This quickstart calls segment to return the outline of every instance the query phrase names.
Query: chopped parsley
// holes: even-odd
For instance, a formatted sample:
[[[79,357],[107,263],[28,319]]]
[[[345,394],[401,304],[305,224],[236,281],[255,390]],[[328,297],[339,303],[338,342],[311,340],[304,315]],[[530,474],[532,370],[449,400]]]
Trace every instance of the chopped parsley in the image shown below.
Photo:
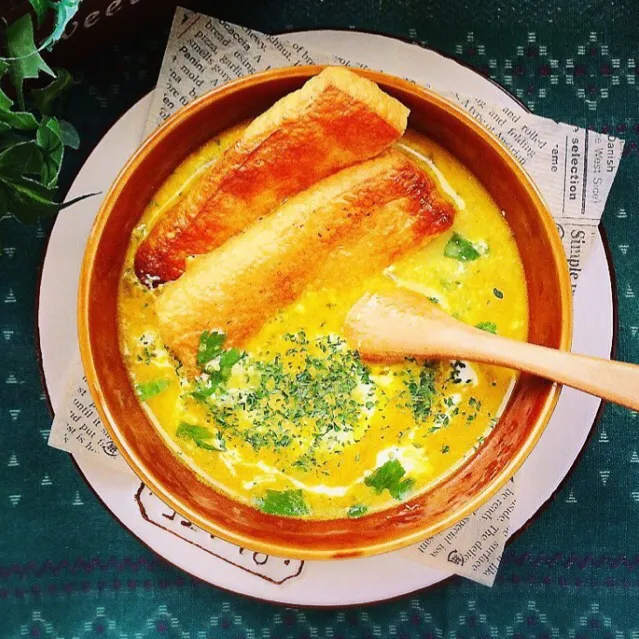
[[[147,334],[143,334],[138,338],[140,352],[137,355],[137,361],[142,362],[147,365],[151,363],[152,360],[156,355],[153,336]],[[134,276],[137,282],[137,276]]]
[[[493,334],[497,334],[497,327],[496,323],[487,321],[483,321],[476,324],[476,328]]]
[[[463,362],[459,360],[455,360],[450,363],[451,371],[448,380],[449,381],[455,384],[460,384],[462,381],[460,374],[465,367]]]
[[[440,279],[440,284],[443,288],[444,290],[449,292],[452,291],[461,286],[461,282],[458,280],[451,282],[450,280],[444,279]]]
[[[405,469],[397,459],[387,460],[383,465],[379,467],[364,480],[365,485],[372,487],[376,494],[381,494],[385,489],[388,490],[392,497],[398,500],[402,500],[414,486],[415,480],[411,478],[402,479],[406,473]]]
[[[294,463],[293,461],[292,467],[307,472],[318,466],[318,460],[311,455],[305,454],[298,458]]]
[[[361,504],[357,504],[350,507],[347,512],[347,516],[351,518],[358,518],[364,516],[368,511],[368,507]]]
[[[259,509],[268,514],[278,515],[282,516],[295,517],[309,514],[310,510],[305,501],[302,490],[288,490],[280,491],[267,489],[265,495],[257,500],[256,503]]]
[[[425,363],[421,369],[417,378],[412,375],[404,382],[410,397],[408,404],[412,411],[414,417],[417,422],[423,422],[430,416],[431,412],[432,404],[436,394],[435,381],[435,370],[431,364]]]
[[[211,372],[197,383],[193,396],[197,399],[203,400],[217,423],[245,441],[257,452],[263,447],[280,448],[292,445],[303,427],[309,434],[309,443],[306,453],[295,465],[300,471],[314,467],[308,461],[317,446],[324,442],[336,453],[340,453],[347,441],[354,441],[354,429],[361,423],[366,424],[365,411],[375,408],[373,385],[368,367],[362,362],[357,352],[348,348],[344,340],[336,336],[326,336],[309,341],[304,331],[293,334],[283,336],[290,345],[286,352],[265,361],[246,354],[247,386],[235,390],[232,404],[213,392],[226,380],[226,373],[238,358],[235,353],[227,363],[224,358],[226,353],[232,354],[233,350],[220,354],[220,370]]]
[[[200,448],[212,451],[222,451],[226,450],[225,442],[219,434],[214,434],[208,429],[202,426],[181,422],[178,427],[176,433],[177,437],[184,439],[191,439]]]
[[[476,451],[479,449],[484,442],[485,441],[485,437],[483,436],[479,436],[476,441],[476,443],[473,447],[473,450]]]
[[[441,453],[444,454],[448,453],[450,450],[450,449],[449,445],[446,444],[441,447]]]
[[[141,401],[145,401],[157,395],[167,388],[170,384],[169,379],[159,378],[148,382],[136,384],[135,388],[137,396]]]
[[[280,471],[297,475],[327,475],[328,455],[341,455],[351,446],[363,440],[368,429],[381,418],[379,439],[384,441],[384,430],[390,428],[384,408],[390,403],[411,416],[420,427],[424,437],[451,426],[461,412],[463,423],[473,422],[480,407],[472,403],[463,405],[447,393],[461,382],[463,363],[457,360],[449,363],[422,362],[409,358],[403,367],[376,367],[374,376],[358,354],[338,335],[325,335],[311,338],[302,330],[281,336],[276,348],[263,350],[260,354],[245,353],[235,348],[225,349],[224,334],[206,332],[202,335],[199,361],[205,370],[195,379],[184,381],[182,398],[187,403],[197,401],[209,413],[202,427],[181,424],[178,435],[204,448],[221,449],[219,441],[235,446],[252,448],[256,454],[265,449],[276,452],[274,464]],[[407,476],[400,462],[392,460],[372,471],[363,482],[379,494],[386,490],[399,501],[413,489],[416,480]],[[259,499],[260,508],[277,515],[279,501],[296,498],[268,492]],[[395,376],[395,386],[390,388],[376,381]],[[241,360],[241,366],[233,368]]]
[[[137,356],[137,360],[147,365],[151,363],[151,361],[156,355],[149,345],[145,345],[142,350],[142,354]]]
[[[481,254],[473,244],[473,243],[457,233],[453,233],[444,250],[444,256],[462,261],[473,261],[479,258]]]
[[[481,401],[477,400],[475,397],[471,396],[468,401],[468,406],[475,412],[469,412],[466,419],[468,425],[469,424],[474,421],[477,417],[480,411],[482,406]]]
[[[503,299],[504,297],[504,295],[502,291],[497,288],[493,288],[493,294],[499,299]]]

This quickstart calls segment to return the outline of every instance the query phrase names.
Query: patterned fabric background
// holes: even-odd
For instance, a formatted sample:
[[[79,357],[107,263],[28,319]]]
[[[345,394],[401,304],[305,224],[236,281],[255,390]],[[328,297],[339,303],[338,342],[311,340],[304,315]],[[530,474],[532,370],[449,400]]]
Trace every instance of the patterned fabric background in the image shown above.
[[[77,473],[69,457],[46,446],[50,419],[36,357],[35,303],[40,269],[50,224],[25,227],[3,218],[0,225],[5,247],[0,263],[0,639],[19,638],[241,638],[252,639],[320,637],[639,637],[639,446],[637,413],[608,405],[577,467],[538,518],[509,545],[494,589],[490,590],[455,578],[442,586],[389,603],[341,611],[288,609],[225,593],[193,579],[159,559],[116,523]],[[619,302],[618,358],[639,363],[638,172],[639,166],[639,4],[633,0],[505,1],[337,0],[272,0],[259,2],[186,2],[182,4],[261,30],[271,32],[321,27],[373,30],[413,39],[448,53],[495,79],[539,114],[618,135],[627,140],[625,155],[603,220],[616,270]],[[168,21],[136,32],[130,39],[115,43],[102,55],[79,61],[72,69],[78,81],[69,104],[69,117],[82,134],[82,149],[69,157],[65,175],[67,187],[91,149],[119,116],[154,86],[169,26]]]

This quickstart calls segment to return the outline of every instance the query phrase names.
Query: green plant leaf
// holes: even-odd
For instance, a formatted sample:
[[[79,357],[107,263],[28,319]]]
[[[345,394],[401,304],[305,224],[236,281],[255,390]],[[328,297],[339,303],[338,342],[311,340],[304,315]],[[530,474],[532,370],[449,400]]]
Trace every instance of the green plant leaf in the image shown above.
[[[9,110],[14,102],[0,89],[0,111],[5,110]],[[0,60],[0,80],[10,68],[9,63],[1,59]]]
[[[37,23],[38,27],[41,26],[46,16],[49,6],[48,0],[29,0],[36,14],[37,18]]]
[[[42,151],[42,164],[40,170],[40,175],[42,183],[51,188],[56,185],[61,166],[64,151],[59,122],[54,118],[44,118],[41,123],[37,131],[36,138],[37,143]]]
[[[472,243],[458,233],[454,233],[444,249],[444,256],[463,261],[473,261],[479,258],[481,255]]]
[[[9,26],[6,31],[6,46],[8,54],[9,72],[18,97],[18,103],[23,110],[25,106],[23,86],[24,79],[37,78],[41,71],[55,77],[53,72],[40,55],[34,41],[33,25],[31,15],[26,14]]]
[[[69,147],[75,150],[79,148],[80,143],[80,139],[79,135],[77,131],[68,121],[64,120],[59,121],[60,124],[61,136],[64,146]]]
[[[402,479],[406,472],[400,462],[396,459],[386,461],[383,465],[379,467],[364,480],[365,485],[369,486],[378,494],[387,489],[393,498],[398,500],[402,500],[414,485],[415,481],[412,478]]]
[[[32,141],[25,132],[13,128],[9,125],[3,122],[0,122],[0,153],[15,145],[23,142]]]
[[[81,0],[58,0],[58,2],[51,2],[50,5],[55,11],[54,26],[52,33],[45,39],[40,48],[48,47],[50,50],[54,44],[61,38],[67,25],[78,11]]]
[[[11,179],[18,179],[25,174],[39,174],[42,161],[42,151],[35,141],[32,140],[15,144],[0,152],[0,180],[4,177]]]
[[[11,111],[13,101],[4,92],[0,87],[0,122],[3,126],[0,129],[0,133],[10,128],[16,128],[24,130],[33,129],[37,128],[37,121],[33,115],[29,113],[16,113]],[[0,81],[10,68],[10,63],[0,58]]]
[[[91,193],[83,195],[63,203],[54,202],[55,190],[47,188],[35,180],[24,177],[13,179],[0,175],[0,210],[8,213],[23,223],[30,224],[34,223],[41,217],[51,216],[63,209],[69,207],[78,202],[96,195],[98,193]]]
[[[75,129],[67,122],[61,122],[52,117],[63,93],[73,82],[71,74],[59,69],[57,77],[40,55],[40,51],[60,39],[68,22],[78,10],[80,0],[30,0],[40,27],[45,21],[49,10],[53,10],[53,31],[37,49],[34,39],[34,24],[31,14],[26,14],[7,27],[3,34],[6,57],[0,57],[0,80],[6,81],[7,73],[17,97],[18,110],[14,110],[14,102],[0,87],[0,212],[8,214],[25,223],[32,223],[44,216],[54,215],[58,211],[95,194],[87,194],[65,203],[55,201],[56,189],[65,146],[78,149],[79,137]],[[53,77],[54,81],[44,88],[31,91],[33,111],[29,112],[25,106],[25,81],[38,78],[43,72]],[[45,116],[41,121],[39,113]]]
[[[94,193],[89,193],[78,196],[70,200],[60,203],[54,203],[58,210],[59,211],[69,207],[79,202],[84,200],[95,196],[100,194],[102,192],[92,192]]]
[[[9,213],[24,223],[34,223],[38,218],[54,214],[61,207],[53,201],[54,191],[45,187],[35,180],[22,176],[11,178],[0,175],[0,209]]]
[[[0,110],[0,122],[6,124],[11,128],[23,131],[34,130],[38,128],[38,122],[34,115],[28,112],[18,112],[7,110]]]
[[[56,78],[46,86],[40,89],[33,90],[31,94],[40,112],[44,115],[50,115],[54,114],[56,104],[64,93],[73,85],[74,81],[73,77],[67,70],[55,68]]]
[[[1,88],[0,89],[0,111],[8,111],[11,107],[13,103],[13,101],[3,92]]]
[[[265,495],[256,501],[259,509],[268,514],[293,517],[305,515],[310,513],[310,509],[305,502],[302,490],[288,490],[280,491],[267,489]]]

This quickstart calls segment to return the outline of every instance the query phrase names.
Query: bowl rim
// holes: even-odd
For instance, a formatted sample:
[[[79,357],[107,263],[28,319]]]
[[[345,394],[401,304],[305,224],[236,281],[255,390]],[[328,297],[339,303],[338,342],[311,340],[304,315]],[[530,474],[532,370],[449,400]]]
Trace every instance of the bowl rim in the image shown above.
[[[117,423],[103,399],[100,376],[94,360],[90,337],[89,314],[91,276],[102,234],[112,208],[128,180],[142,160],[153,152],[160,140],[196,112],[226,95],[243,91],[256,84],[278,78],[306,80],[330,65],[306,65],[273,69],[239,78],[207,92],[176,112],[143,141],[119,172],[102,202],[91,228],[84,253],[79,280],[77,314],[79,346],[88,386],[98,413],[107,431],[130,468],[153,493],[171,508],[200,528],[233,544],[273,555],[305,560],[323,560],[349,556],[361,557],[391,552],[425,540],[462,520],[490,500],[511,478],[524,462],[545,430],[559,398],[562,388],[561,384],[552,384],[528,437],[499,473],[459,509],[427,528],[361,547],[355,553],[306,548],[257,540],[202,517],[161,485],[121,435]],[[490,131],[455,104],[431,90],[404,79],[378,71],[350,68],[354,72],[393,89],[409,93],[416,99],[428,101],[449,111],[496,151],[515,175],[533,202],[547,234],[560,285],[561,315],[560,350],[571,350],[573,309],[569,272],[562,243],[549,209],[540,191],[528,173],[517,161],[509,149]]]

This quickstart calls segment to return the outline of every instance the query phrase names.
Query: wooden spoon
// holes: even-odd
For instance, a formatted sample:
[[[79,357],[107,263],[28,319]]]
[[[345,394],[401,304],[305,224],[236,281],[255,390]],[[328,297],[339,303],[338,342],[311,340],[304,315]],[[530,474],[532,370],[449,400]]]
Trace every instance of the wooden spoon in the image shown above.
[[[465,359],[508,367],[529,373],[570,386],[635,410],[639,410],[639,366],[570,353],[498,336],[465,324],[451,317],[422,295],[403,289],[377,295],[366,294],[352,307],[345,321],[345,336],[364,358],[383,361],[399,360],[405,357]]]

